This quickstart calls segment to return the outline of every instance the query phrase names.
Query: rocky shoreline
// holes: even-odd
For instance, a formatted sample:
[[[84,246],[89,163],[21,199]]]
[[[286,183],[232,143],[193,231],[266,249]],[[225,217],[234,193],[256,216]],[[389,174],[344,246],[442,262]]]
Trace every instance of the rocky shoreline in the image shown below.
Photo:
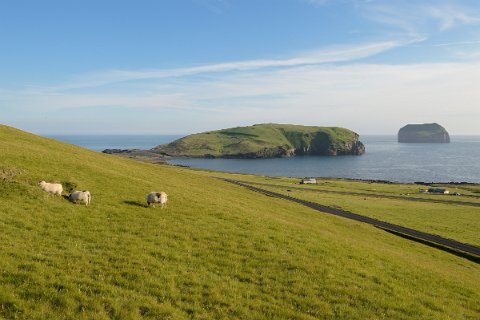
[[[122,157],[136,160],[151,163],[166,163],[166,161],[173,158],[157,153],[153,152],[149,150],[133,149],[106,149],[101,152],[104,153]]]

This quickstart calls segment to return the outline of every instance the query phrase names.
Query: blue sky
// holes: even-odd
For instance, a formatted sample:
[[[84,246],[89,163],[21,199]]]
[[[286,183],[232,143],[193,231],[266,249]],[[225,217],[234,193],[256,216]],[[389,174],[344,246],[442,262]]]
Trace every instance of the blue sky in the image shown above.
[[[183,134],[234,126],[268,122],[347,127],[361,134],[393,134],[406,123],[439,122],[454,134],[480,134],[480,3],[476,0],[467,1],[429,0],[420,1],[362,0],[205,0],[148,1],[102,0],[88,1],[17,0],[0,2],[0,123],[43,134],[68,133],[78,134],[125,133]]]

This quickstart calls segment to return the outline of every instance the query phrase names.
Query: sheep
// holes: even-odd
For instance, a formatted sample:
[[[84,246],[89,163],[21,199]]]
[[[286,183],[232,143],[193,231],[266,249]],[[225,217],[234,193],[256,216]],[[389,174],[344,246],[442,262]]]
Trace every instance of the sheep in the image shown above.
[[[163,192],[151,192],[147,195],[146,200],[149,207],[151,203],[155,208],[155,204],[160,202],[162,210],[167,204],[168,196],[165,192],[161,191]]]
[[[161,192],[160,194],[160,198],[161,208],[165,207],[167,206],[168,196],[165,192]]]
[[[69,200],[75,203],[85,203],[86,207],[87,206],[90,204],[91,200],[91,193],[88,191],[75,191],[70,194],[67,197]]]
[[[63,189],[62,184],[58,183],[48,183],[44,181],[40,181],[38,184],[43,191],[56,195],[61,195],[63,191]]]

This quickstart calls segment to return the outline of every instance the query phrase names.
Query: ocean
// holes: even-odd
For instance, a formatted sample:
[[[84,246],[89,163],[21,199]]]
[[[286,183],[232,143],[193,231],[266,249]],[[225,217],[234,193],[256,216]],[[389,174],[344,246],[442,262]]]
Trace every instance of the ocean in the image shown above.
[[[47,137],[96,151],[102,151],[106,149],[149,149],[158,145],[171,142],[184,136],[185,135],[47,135]]]
[[[259,159],[179,159],[168,161],[172,164],[230,172],[237,172],[273,176],[306,177],[333,177],[372,180],[384,180],[409,183],[418,181],[429,182],[467,182],[480,183],[480,136],[451,136],[451,144],[403,144],[398,143],[395,136],[374,136],[366,135],[359,138],[366,145],[366,153],[361,156],[322,157],[318,156],[300,156],[289,158]],[[170,142],[182,136],[175,135],[113,135],[105,136],[52,135],[51,138],[74,144],[97,151],[108,149],[128,149],[133,148],[148,149],[157,145]]]

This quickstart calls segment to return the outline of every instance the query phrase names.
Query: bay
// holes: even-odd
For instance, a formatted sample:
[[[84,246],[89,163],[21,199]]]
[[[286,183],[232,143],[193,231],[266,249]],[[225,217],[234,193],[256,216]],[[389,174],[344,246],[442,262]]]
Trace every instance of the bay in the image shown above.
[[[398,143],[395,136],[366,135],[360,137],[366,147],[366,153],[361,156],[340,156],[336,157],[300,156],[289,158],[257,159],[176,159],[167,161],[171,164],[229,172],[248,173],[271,176],[308,177],[325,177],[373,180],[384,180],[409,183],[417,181],[432,182],[467,182],[480,183],[480,136],[452,136],[450,144],[412,144]],[[100,152],[105,149],[149,149],[160,144],[168,143],[181,137],[181,135],[50,135],[49,137]]]
[[[361,156],[340,156],[336,157],[308,156],[300,156],[289,158],[259,159],[179,159],[168,161],[172,164],[229,172],[248,173],[271,176],[308,177],[324,177],[345,178],[369,180],[384,180],[408,183],[419,181],[428,182],[469,182],[480,183],[480,136],[451,136],[452,142],[447,144],[414,144],[398,143],[396,136],[360,136],[366,147],[366,153]]]
[[[106,149],[144,149],[142,150],[150,149],[158,145],[171,142],[184,136],[185,135],[128,135],[123,135],[48,135],[47,137],[96,151],[102,151]]]

